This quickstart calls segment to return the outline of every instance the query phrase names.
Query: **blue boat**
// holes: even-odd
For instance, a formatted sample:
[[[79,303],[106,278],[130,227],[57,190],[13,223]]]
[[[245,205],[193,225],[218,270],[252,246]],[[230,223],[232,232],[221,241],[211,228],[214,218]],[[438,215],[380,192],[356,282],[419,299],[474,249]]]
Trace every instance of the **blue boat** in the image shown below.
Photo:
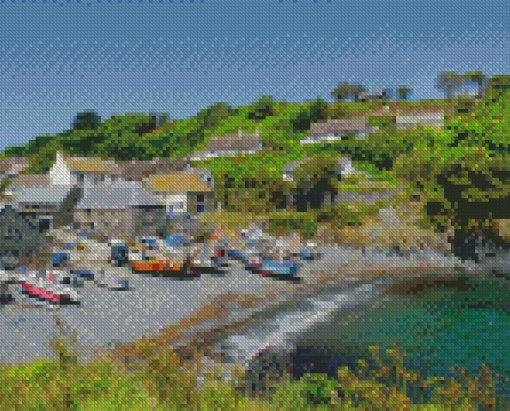
[[[123,267],[128,265],[128,261],[129,247],[132,245],[128,243],[114,243],[111,248],[111,257],[113,265],[117,267]]]
[[[163,237],[163,241],[169,246],[177,244],[186,244],[186,241],[184,236],[177,236],[173,235],[175,236],[165,236]]]
[[[265,275],[269,275],[284,276],[294,277],[299,272],[300,265],[287,262],[279,263],[273,260],[262,260],[261,264],[250,265],[250,270],[257,273]]]
[[[68,253],[53,253],[52,258],[52,266],[55,267],[66,267],[68,263],[70,258],[70,254]]]
[[[70,274],[75,275],[76,275],[83,278],[94,279],[95,277],[95,273],[89,270],[70,270]]]
[[[320,253],[316,252],[317,253],[313,253],[305,249],[301,249],[299,255],[300,253],[300,258],[304,260],[310,261],[321,258],[320,257]]]
[[[248,255],[240,250],[228,249],[227,254],[228,258],[240,260],[244,263],[246,269],[258,274],[294,277],[298,272],[301,266],[301,265],[288,262],[280,263],[274,260],[263,259],[259,254],[252,254]]]

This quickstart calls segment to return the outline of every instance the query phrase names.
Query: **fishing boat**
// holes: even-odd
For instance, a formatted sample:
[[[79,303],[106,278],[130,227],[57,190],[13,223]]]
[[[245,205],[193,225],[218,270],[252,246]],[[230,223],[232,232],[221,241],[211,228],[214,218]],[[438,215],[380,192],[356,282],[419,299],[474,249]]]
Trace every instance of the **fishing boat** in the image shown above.
[[[64,304],[74,304],[79,303],[79,297],[77,291],[63,284],[65,277],[61,272],[49,271],[39,271],[34,273],[29,273],[21,277],[21,290],[24,295],[43,301],[47,301],[51,303]]]
[[[129,282],[128,278],[123,276],[124,272],[123,268],[112,267],[108,267],[100,270],[95,277],[94,282],[97,286],[106,287],[111,290],[124,291],[130,289]]]
[[[146,247],[134,246],[129,249],[128,262],[129,267],[136,273],[151,273],[158,274],[184,271],[183,270],[186,266],[186,261],[180,256],[179,260],[166,258],[165,259],[151,258],[146,255]],[[176,254],[175,257],[179,257]]]
[[[252,272],[264,275],[285,276],[285,277],[294,278],[297,274],[299,270],[300,265],[294,263],[286,262],[280,263],[276,261],[272,260],[261,260],[257,264],[253,264],[248,267]]]
[[[233,249],[226,250],[217,250],[220,263],[225,265],[225,258],[236,260],[240,260],[244,265],[246,269],[254,273],[265,275],[283,276],[285,277],[294,278],[297,274],[301,266],[300,264],[294,263],[289,261],[279,262],[265,258],[259,254],[245,252]]]

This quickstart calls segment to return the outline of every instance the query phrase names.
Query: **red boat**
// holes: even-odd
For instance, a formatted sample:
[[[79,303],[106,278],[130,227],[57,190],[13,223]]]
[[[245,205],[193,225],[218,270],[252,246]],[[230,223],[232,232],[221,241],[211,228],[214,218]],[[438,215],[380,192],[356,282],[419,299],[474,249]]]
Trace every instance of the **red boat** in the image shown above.
[[[22,286],[23,291],[30,296],[33,296],[39,299],[46,300],[53,302],[62,302],[63,296],[43,289],[32,285],[31,284],[23,283]]]
[[[59,273],[48,273],[45,277],[41,277],[32,275],[25,277],[21,283],[22,289],[22,293],[30,297],[45,301],[48,301],[52,303],[71,303],[79,301],[78,294],[76,291],[59,283],[58,281],[61,276]]]

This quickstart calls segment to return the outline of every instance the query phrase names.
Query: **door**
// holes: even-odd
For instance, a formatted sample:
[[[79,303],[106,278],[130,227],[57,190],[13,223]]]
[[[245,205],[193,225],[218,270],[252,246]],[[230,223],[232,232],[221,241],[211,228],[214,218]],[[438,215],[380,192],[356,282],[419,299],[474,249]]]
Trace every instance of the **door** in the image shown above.
[[[206,212],[205,211],[205,198],[204,194],[198,194],[197,197],[197,212],[198,214]]]

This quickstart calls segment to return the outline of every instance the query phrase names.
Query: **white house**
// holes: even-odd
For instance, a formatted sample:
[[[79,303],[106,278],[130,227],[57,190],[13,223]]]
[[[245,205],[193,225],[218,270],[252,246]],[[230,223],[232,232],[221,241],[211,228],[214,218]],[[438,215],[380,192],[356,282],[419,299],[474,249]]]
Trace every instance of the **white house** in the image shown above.
[[[49,172],[50,184],[55,187],[68,187],[73,186],[76,182],[73,178],[71,174],[71,170],[67,164],[65,160],[62,152],[57,152],[56,160],[53,165]]]
[[[419,123],[425,126],[442,127],[444,123],[444,113],[428,113],[430,114],[417,115],[401,116],[397,116],[396,119],[397,129],[400,129],[408,127],[416,127]]]
[[[70,170],[73,182],[85,188],[90,187],[106,186],[123,180],[123,170],[112,160],[104,160],[100,158],[93,157],[87,158],[75,158],[71,157],[66,159],[66,163]]]
[[[205,150],[198,150],[193,153],[192,160],[198,160],[209,157],[231,156],[241,154],[253,154],[258,151],[262,150],[263,146],[262,141],[262,137],[259,130],[257,129],[256,133],[243,133],[239,127],[237,134],[225,134],[221,136],[214,136],[210,137]]]

